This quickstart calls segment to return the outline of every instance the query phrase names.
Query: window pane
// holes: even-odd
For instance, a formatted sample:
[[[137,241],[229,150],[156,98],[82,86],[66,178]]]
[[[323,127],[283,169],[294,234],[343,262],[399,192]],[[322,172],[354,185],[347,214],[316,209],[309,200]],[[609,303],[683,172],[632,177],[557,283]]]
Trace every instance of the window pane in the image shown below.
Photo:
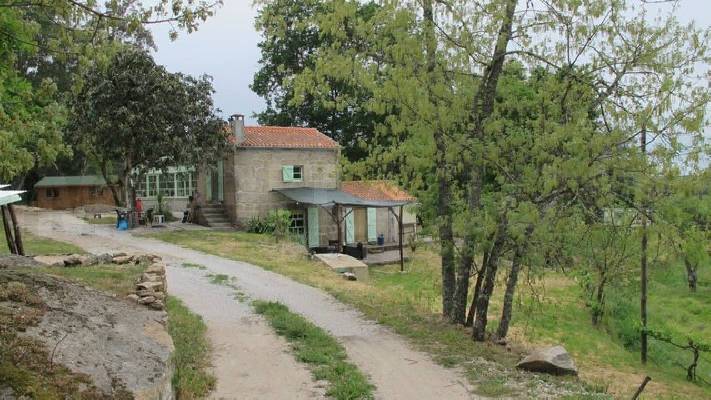
[[[146,197],[147,193],[146,192],[147,189],[146,184],[146,177],[144,176],[137,179],[136,184],[136,196],[139,197]]]
[[[192,195],[197,189],[197,174],[192,172],[189,173],[190,185],[190,189],[188,193],[188,195]]]
[[[292,233],[301,235],[305,233],[304,226],[304,214],[300,212],[292,212],[290,219],[289,233]]]
[[[175,173],[166,173],[160,175],[159,179],[159,183],[160,191],[164,197],[175,197]]]
[[[177,194],[178,197],[186,197],[190,195],[190,173],[186,172],[181,172],[177,173],[176,172]]]
[[[153,197],[157,196],[157,175],[152,174],[147,177],[148,181],[147,194],[148,197]]]
[[[302,166],[293,166],[293,170],[292,174],[293,180],[300,181],[302,180]]]

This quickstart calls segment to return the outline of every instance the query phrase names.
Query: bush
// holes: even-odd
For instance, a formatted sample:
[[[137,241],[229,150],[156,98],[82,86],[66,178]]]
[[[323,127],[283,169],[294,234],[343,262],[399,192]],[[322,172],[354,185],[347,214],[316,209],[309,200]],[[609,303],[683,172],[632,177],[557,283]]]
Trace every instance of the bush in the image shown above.
[[[291,220],[291,212],[287,210],[283,209],[277,209],[271,211],[268,217],[268,221],[273,227],[272,234],[276,237],[277,242],[285,237],[286,237]]]
[[[260,217],[252,217],[247,223],[247,231],[250,233],[255,233],[259,234],[272,233],[274,230],[274,225],[270,223],[271,222]]]

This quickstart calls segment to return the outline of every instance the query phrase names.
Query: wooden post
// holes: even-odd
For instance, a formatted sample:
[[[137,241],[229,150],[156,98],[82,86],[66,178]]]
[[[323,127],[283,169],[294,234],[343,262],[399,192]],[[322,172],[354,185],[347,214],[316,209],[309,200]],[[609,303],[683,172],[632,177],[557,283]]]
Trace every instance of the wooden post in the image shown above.
[[[16,248],[18,253],[16,253],[23,256],[25,255],[22,241],[20,225],[19,224],[12,204],[9,204],[6,206],[9,212],[14,229],[15,241]]]
[[[11,254],[17,254],[16,241],[15,243],[14,238],[10,228],[8,218],[5,211],[7,206],[2,205],[4,206],[0,206],[0,212],[2,215],[3,225],[7,242],[8,247]]]
[[[651,377],[647,376],[646,376],[643,381],[641,385],[640,385],[632,398],[632,400],[637,400],[645,388],[649,381],[651,381]]]
[[[400,266],[400,271],[404,273],[404,264],[403,241],[403,206],[399,206],[398,227],[399,244]]]
[[[339,204],[334,204],[334,213],[336,221],[337,227],[337,238],[338,242],[337,247],[337,253],[342,253],[343,232],[341,223],[340,208]]]

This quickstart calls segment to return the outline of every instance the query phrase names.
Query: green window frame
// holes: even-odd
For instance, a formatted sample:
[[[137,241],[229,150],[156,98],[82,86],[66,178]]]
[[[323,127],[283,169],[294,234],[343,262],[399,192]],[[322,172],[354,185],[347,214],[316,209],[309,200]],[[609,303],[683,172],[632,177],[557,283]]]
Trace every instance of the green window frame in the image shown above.
[[[283,165],[282,168],[282,176],[283,182],[303,182],[303,165]]]

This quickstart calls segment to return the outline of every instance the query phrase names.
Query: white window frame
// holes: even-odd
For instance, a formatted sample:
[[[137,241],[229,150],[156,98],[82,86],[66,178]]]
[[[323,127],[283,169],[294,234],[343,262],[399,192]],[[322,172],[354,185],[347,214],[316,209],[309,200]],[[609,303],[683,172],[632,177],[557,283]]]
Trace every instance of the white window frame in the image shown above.
[[[166,172],[164,173],[160,171],[151,171],[145,174],[142,182],[145,186],[145,190],[138,190],[142,195],[137,196],[139,197],[147,199],[153,199],[157,198],[158,194],[161,190],[161,177],[163,176],[172,175],[173,189],[172,187],[173,195],[171,196],[163,194],[163,198],[180,199],[188,199],[197,188],[197,178],[196,173],[193,169],[185,168],[171,168]],[[178,196],[179,190],[177,175],[177,174],[181,173],[187,174],[186,178],[187,186],[187,194]],[[155,178],[154,182],[150,182],[152,178]]]

